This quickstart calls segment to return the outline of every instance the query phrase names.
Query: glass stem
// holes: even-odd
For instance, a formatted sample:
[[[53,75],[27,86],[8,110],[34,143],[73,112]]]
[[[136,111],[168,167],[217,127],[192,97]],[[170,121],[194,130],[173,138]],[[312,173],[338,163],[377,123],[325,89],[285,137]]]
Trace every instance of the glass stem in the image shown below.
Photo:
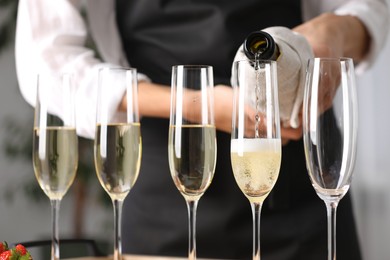
[[[122,214],[123,200],[113,199],[112,202],[113,202],[114,216],[114,260],[122,260],[122,253],[121,232],[121,223]]]
[[[328,224],[327,223],[328,229],[328,260],[336,260],[336,214],[337,210],[338,202],[332,201],[328,202],[325,202],[327,210],[327,214]]]
[[[196,214],[198,202],[197,198],[196,200],[186,200],[187,204],[188,213],[189,233],[189,244],[188,259],[191,260],[196,260]]]
[[[59,238],[58,224],[59,214],[60,204],[60,200],[58,199],[52,199],[50,200],[51,204],[52,226],[52,234],[51,253],[51,260],[59,260],[60,258]]]
[[[252,214],[253,218],[253,260],[260,260],[260,221],[261,213],[262,203],[251,203]]]

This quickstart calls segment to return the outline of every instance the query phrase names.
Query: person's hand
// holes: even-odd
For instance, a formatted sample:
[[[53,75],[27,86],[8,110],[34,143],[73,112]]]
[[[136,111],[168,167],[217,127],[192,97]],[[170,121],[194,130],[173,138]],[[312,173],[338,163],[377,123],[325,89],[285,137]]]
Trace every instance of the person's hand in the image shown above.
[[[334,15],[328,14],[324,14],[317,17],[294,28],[293,30],[299,33],[305,37],[311,46],[316,57],[339,57],[343,55],[342,44],[342,38],[337,27],[332,26],[334,17]]]
[[[369,49],[370,39],[368,32],[362,22],[356,17],[347,15],[342,16],[329,13],[325,13],[294,28],[293,31],[298,32],[306,38],[313,50],[315,57],[350,57],[356,62],[361,61],[364,57]],[[320,112],[324,112],[331,107],[335,95],[340,81],[340,74],[338,67],[333,69],[329,68],[327,74],[322,75],[318,94],[321,100]],[[326,66],[333,66],[331,65],[323,65]]]
[[[230,133],[232,125],[233,97],[233,90],[231,87],[223,85],[217,85],[214,89],[214,103],[215,121],[216,127],[218,130]],[[287,144],[291,140],[299,140],[302,136],[302,127],[297,128],[293,128],[288,126],[281,126],[281,131],[282,143],[283,145]],[[246,117],[245,121],[249,123],[252,122],[255,126],[255,111],[247,106],[246,113]],[[246,133],[247,136],[252,135],[253,137],[253,133]],[[253,130],[255,129],[253,126]]]
[[[282,126],[281,124],[281,133],[282,145],[284,145],[288,144],[291,140],[296,141],[301,139],[303,134],[302,129],[302,125],[297,128],[293,128],[288,126]]]
[[[370,38],[366,29],[362,22],[357,18],[353,16],[342,16],[329,13],[325,13],[292,29],[304,36],[308,41],[311,46],[316,57],[351,57],[357,62],[363,58],[369,48]]]

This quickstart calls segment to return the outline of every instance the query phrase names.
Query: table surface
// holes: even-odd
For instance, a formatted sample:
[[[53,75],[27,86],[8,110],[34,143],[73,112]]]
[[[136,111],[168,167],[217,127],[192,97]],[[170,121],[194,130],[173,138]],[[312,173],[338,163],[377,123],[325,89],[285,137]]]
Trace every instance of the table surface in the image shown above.
[[[186,260],[189,258],[171,257],[165,257],[153,256],[149,256],[129,255],[124,255],[123,258],[123,260]],[[68,258],[65,260],[111,260],[113,259],[112,256],[110,257],[92,257],[72,258]],[[206,259],[198,259],[201,260],[208,260]],[[212,259],[207,259],[210,260]]]

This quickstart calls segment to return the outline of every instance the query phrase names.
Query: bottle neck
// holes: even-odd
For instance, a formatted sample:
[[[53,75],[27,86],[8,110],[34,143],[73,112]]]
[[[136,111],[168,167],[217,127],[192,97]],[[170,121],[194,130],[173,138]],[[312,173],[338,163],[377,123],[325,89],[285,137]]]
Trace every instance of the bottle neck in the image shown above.
[[[279,49],[272,36],[265,32],[261,31],[255,31],[248,35],[243,44],[244,52],[248,59],[253,60],[257,59],[266,60],[277,60],[279,53]]]

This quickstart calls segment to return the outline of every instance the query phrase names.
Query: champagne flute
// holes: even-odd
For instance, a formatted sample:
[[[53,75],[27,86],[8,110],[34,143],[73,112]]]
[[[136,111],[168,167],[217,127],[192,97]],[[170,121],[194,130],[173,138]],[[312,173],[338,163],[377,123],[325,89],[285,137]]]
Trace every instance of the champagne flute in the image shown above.
[[[172,77],[171,100],[170,119],[168,149],[170,171],[175,185],[185,199],[188,211],[189,231],[189,250],[188,255],[191,260],[196,260],[196,213],[198,202],[211,183],[214,174],[216,161],[216,130],[214,122],[213,105],[213,71],[211,66],[193,65],[178,65],[172,67]]]
[[[97,108],[97,116],[94,146],[94,157],[97,176],[101,185],[111,198],[113,204],[114,214],[114,260],[122,260],[121,235],[121,226],[122,208],[123,202],[134,185],[139,174],[142,150],[141,133],[138,111],[138,98],[137,75],[136,69],[128,68],[104,68],[99,71],[98,82],[99,86]],[[126,112],[118,113],[108,97],[111,93],[113,87],[118,88],[122,88],[126,96],[127,108]]]
[[[277,80],[276,62],[272,61],[260,60],[252,61],[245,60],[234,62],[232,74],[233,84],[233,108],[231,142],[231,160],[234,177],[240,189],[248,199],[251,205],[253,220],[253,259],[260,260],[260,221],[262,204],[276,183],[279,173],[281,162],[281,143]]]
[[[51,260],[58,260],[60,257],[59,240],[58,223],[60,204],[61,200],[73,182],[75,177],[78,163],[78,142],[75,125],[75,104],[74,95],[75,91],[71,75],[70,74],[56,75],[42,74],[38,75],[36,104],[35,109],[33,140],[33,163],[35,175],[41,188],[51,201],[52,231]],[[53,102],[53,96],[62,97],[59,101]]]
[[[349,190],[355,160],[357,131],[357,99],[353,61],[349,58],[315,58],[309,60],[307,70],[304,97],[303,131],[306,162],[311,182],[317,194],[326,203],[328,223],[328,260],[336,260],[336,214],[338,203]]]

